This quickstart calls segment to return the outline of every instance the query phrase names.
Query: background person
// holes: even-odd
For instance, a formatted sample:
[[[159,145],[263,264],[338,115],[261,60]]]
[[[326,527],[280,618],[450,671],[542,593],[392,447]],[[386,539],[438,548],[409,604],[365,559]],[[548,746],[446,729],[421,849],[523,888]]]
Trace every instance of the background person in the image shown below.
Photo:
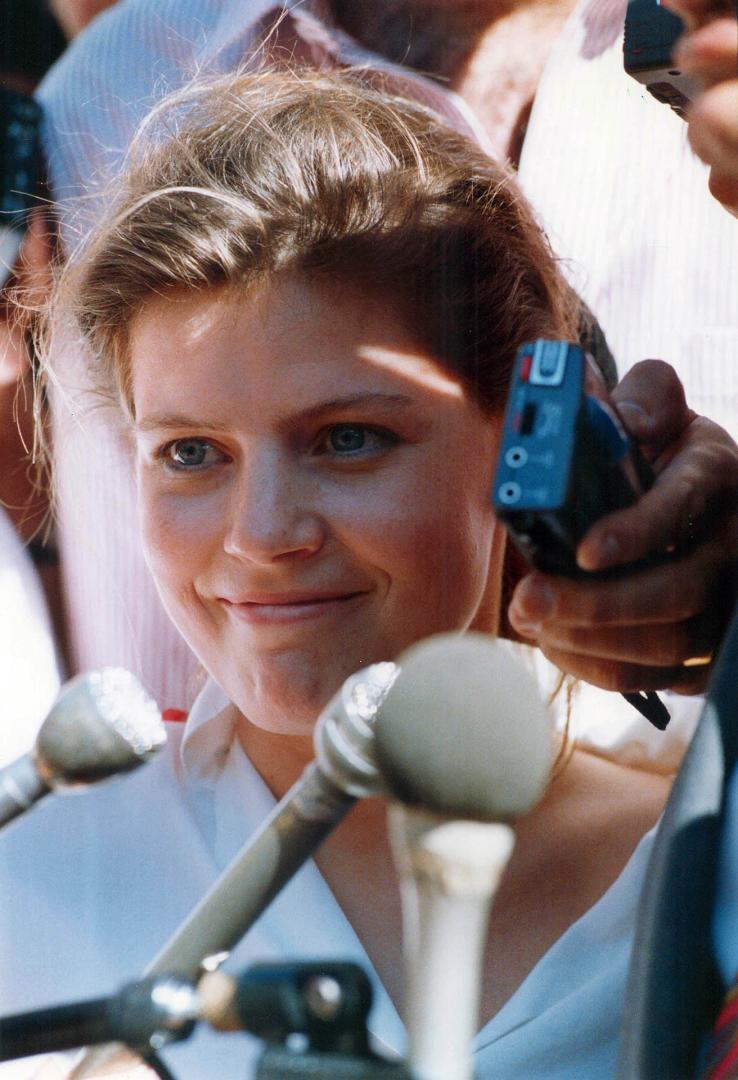
[[[26,327],[10,316],[4,296],[0,302],[0,683],[4,697],[4,718],[0,735],[0,761],[12,760],[27,749],[58,691],[63,667],[63,620],[53,535],[47,527],[48,501],[35,485],[28,453],[34,442],[32,408],[33,392]],[[6,1],[3,5],[0,38],[0,90],[30,95],[42,76],[63,50],[66,40],[43,0]],[[48,281],[49,224],[36,212],[23,248],[21,263],[16,268],[16,279],[27,289],[39,275]],[[7,277],[7,266],[0,267],[3,285]],[[5,218],[0,223],[3,230],[10,224]]]

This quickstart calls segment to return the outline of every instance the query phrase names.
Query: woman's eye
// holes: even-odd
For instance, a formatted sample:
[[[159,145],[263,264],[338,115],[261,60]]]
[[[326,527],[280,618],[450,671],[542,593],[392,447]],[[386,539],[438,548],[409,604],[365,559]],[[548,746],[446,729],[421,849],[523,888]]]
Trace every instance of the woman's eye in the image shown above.
[[[346,423],[333,425],[326,431],[321,441],[321,450],[325,452],[340,456],[363,456],[382,451],[397,442],[397,438],[389,431],[360,424],[352,424]]]
[[[168,444],[162,451],[162,456],[166,464],[170,467],[180,471],[195,470],[211,465],[223,459],[223,455],[206,440],[197,438],[178,439]]]

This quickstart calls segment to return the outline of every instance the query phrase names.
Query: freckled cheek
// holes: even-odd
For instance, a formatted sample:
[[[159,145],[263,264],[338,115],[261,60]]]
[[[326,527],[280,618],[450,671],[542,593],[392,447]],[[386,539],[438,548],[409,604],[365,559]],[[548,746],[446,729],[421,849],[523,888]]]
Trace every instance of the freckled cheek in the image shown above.
[[[393,500],[389,513],[378,505],[373,513],[366,507],[352,518],[349,534],[351,544],[358,555],[376,568],[395,597],[428,599],[436,609],[465,611],[474,602],[486,579],[493,522],[491,510],[481,505],[471,513],[466,499],[442,499],[429,486]]]
[[[139,516],[143,546],[147,561],[160,589],[167,594],[182,594],[191,590],[192,583],[204,570],[212,559],[212,526],[195,499],[186,499],[163,495],[148,491],[144,487],[139,494]]]

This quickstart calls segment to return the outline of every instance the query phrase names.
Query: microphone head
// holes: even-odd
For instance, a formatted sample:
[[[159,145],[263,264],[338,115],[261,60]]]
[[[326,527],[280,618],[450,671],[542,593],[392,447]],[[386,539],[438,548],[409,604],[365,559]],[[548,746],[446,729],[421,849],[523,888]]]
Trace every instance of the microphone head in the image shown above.
[[[42,725],[36,741],[35,756],[38,770],[50,787],[91,783],[134,768],[148,760],[166,742],[166,734],[157,705],[134,676],[123,668],[106,668],[77,676],[64,685],[56,702]]]
[[[398,667],[393,662],[380,662],[359,670],[347,679],[325,708],[318,720],[314,734],[316,759],[323,773],[342,791],[357,798],[384,792],[384,782],[374,757],[374,722],[383,702],[398,673]]]
[[[400,671],[379,709],[374,726],[376,758],[389,789],[399,799],[447,816],[485,821],[510,821],[533,807],[547,784],[553,758],[552,726],[532,675],[498,640],[480,634],[434,636],[405,651],[398,660]]]

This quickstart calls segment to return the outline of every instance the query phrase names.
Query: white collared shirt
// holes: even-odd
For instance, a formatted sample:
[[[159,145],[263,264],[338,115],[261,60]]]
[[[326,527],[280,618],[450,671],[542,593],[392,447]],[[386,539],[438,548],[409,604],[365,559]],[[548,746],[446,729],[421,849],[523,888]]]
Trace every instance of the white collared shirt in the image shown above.
[[[129,776],[74,797],[51,797],[0,836],[0,1013],[6,1014],[110,993],[141,973],[243,843],[274,807],[274,799],[234,738],[226,698],[211,680],[202,691],[186,725],[170,725],[170,744],[158,758]],[[475,1064],[479,1080],[604,1080],[614,1075],[617,1034],[635,910],[651,840],[648,834],[612,887],[544,956],[500,1012],[478,1034]],[[274,959],[349,959],[363,964],[374,984],[376,1002],[369,1022],[378,1045],[388,1052],[404,1053],[404,1029],[364,950],[314,863],[308,862],[260,919],[231,956],[228,967],[237,972],[253,962]],[[195,1038],[166,1052],[169,1065],[180,1080],[241,1080],[254,1066],[262,1044],[242,1035],[216,1035],[203,1027]],[[382,904],[367,881],[367,902]]]

